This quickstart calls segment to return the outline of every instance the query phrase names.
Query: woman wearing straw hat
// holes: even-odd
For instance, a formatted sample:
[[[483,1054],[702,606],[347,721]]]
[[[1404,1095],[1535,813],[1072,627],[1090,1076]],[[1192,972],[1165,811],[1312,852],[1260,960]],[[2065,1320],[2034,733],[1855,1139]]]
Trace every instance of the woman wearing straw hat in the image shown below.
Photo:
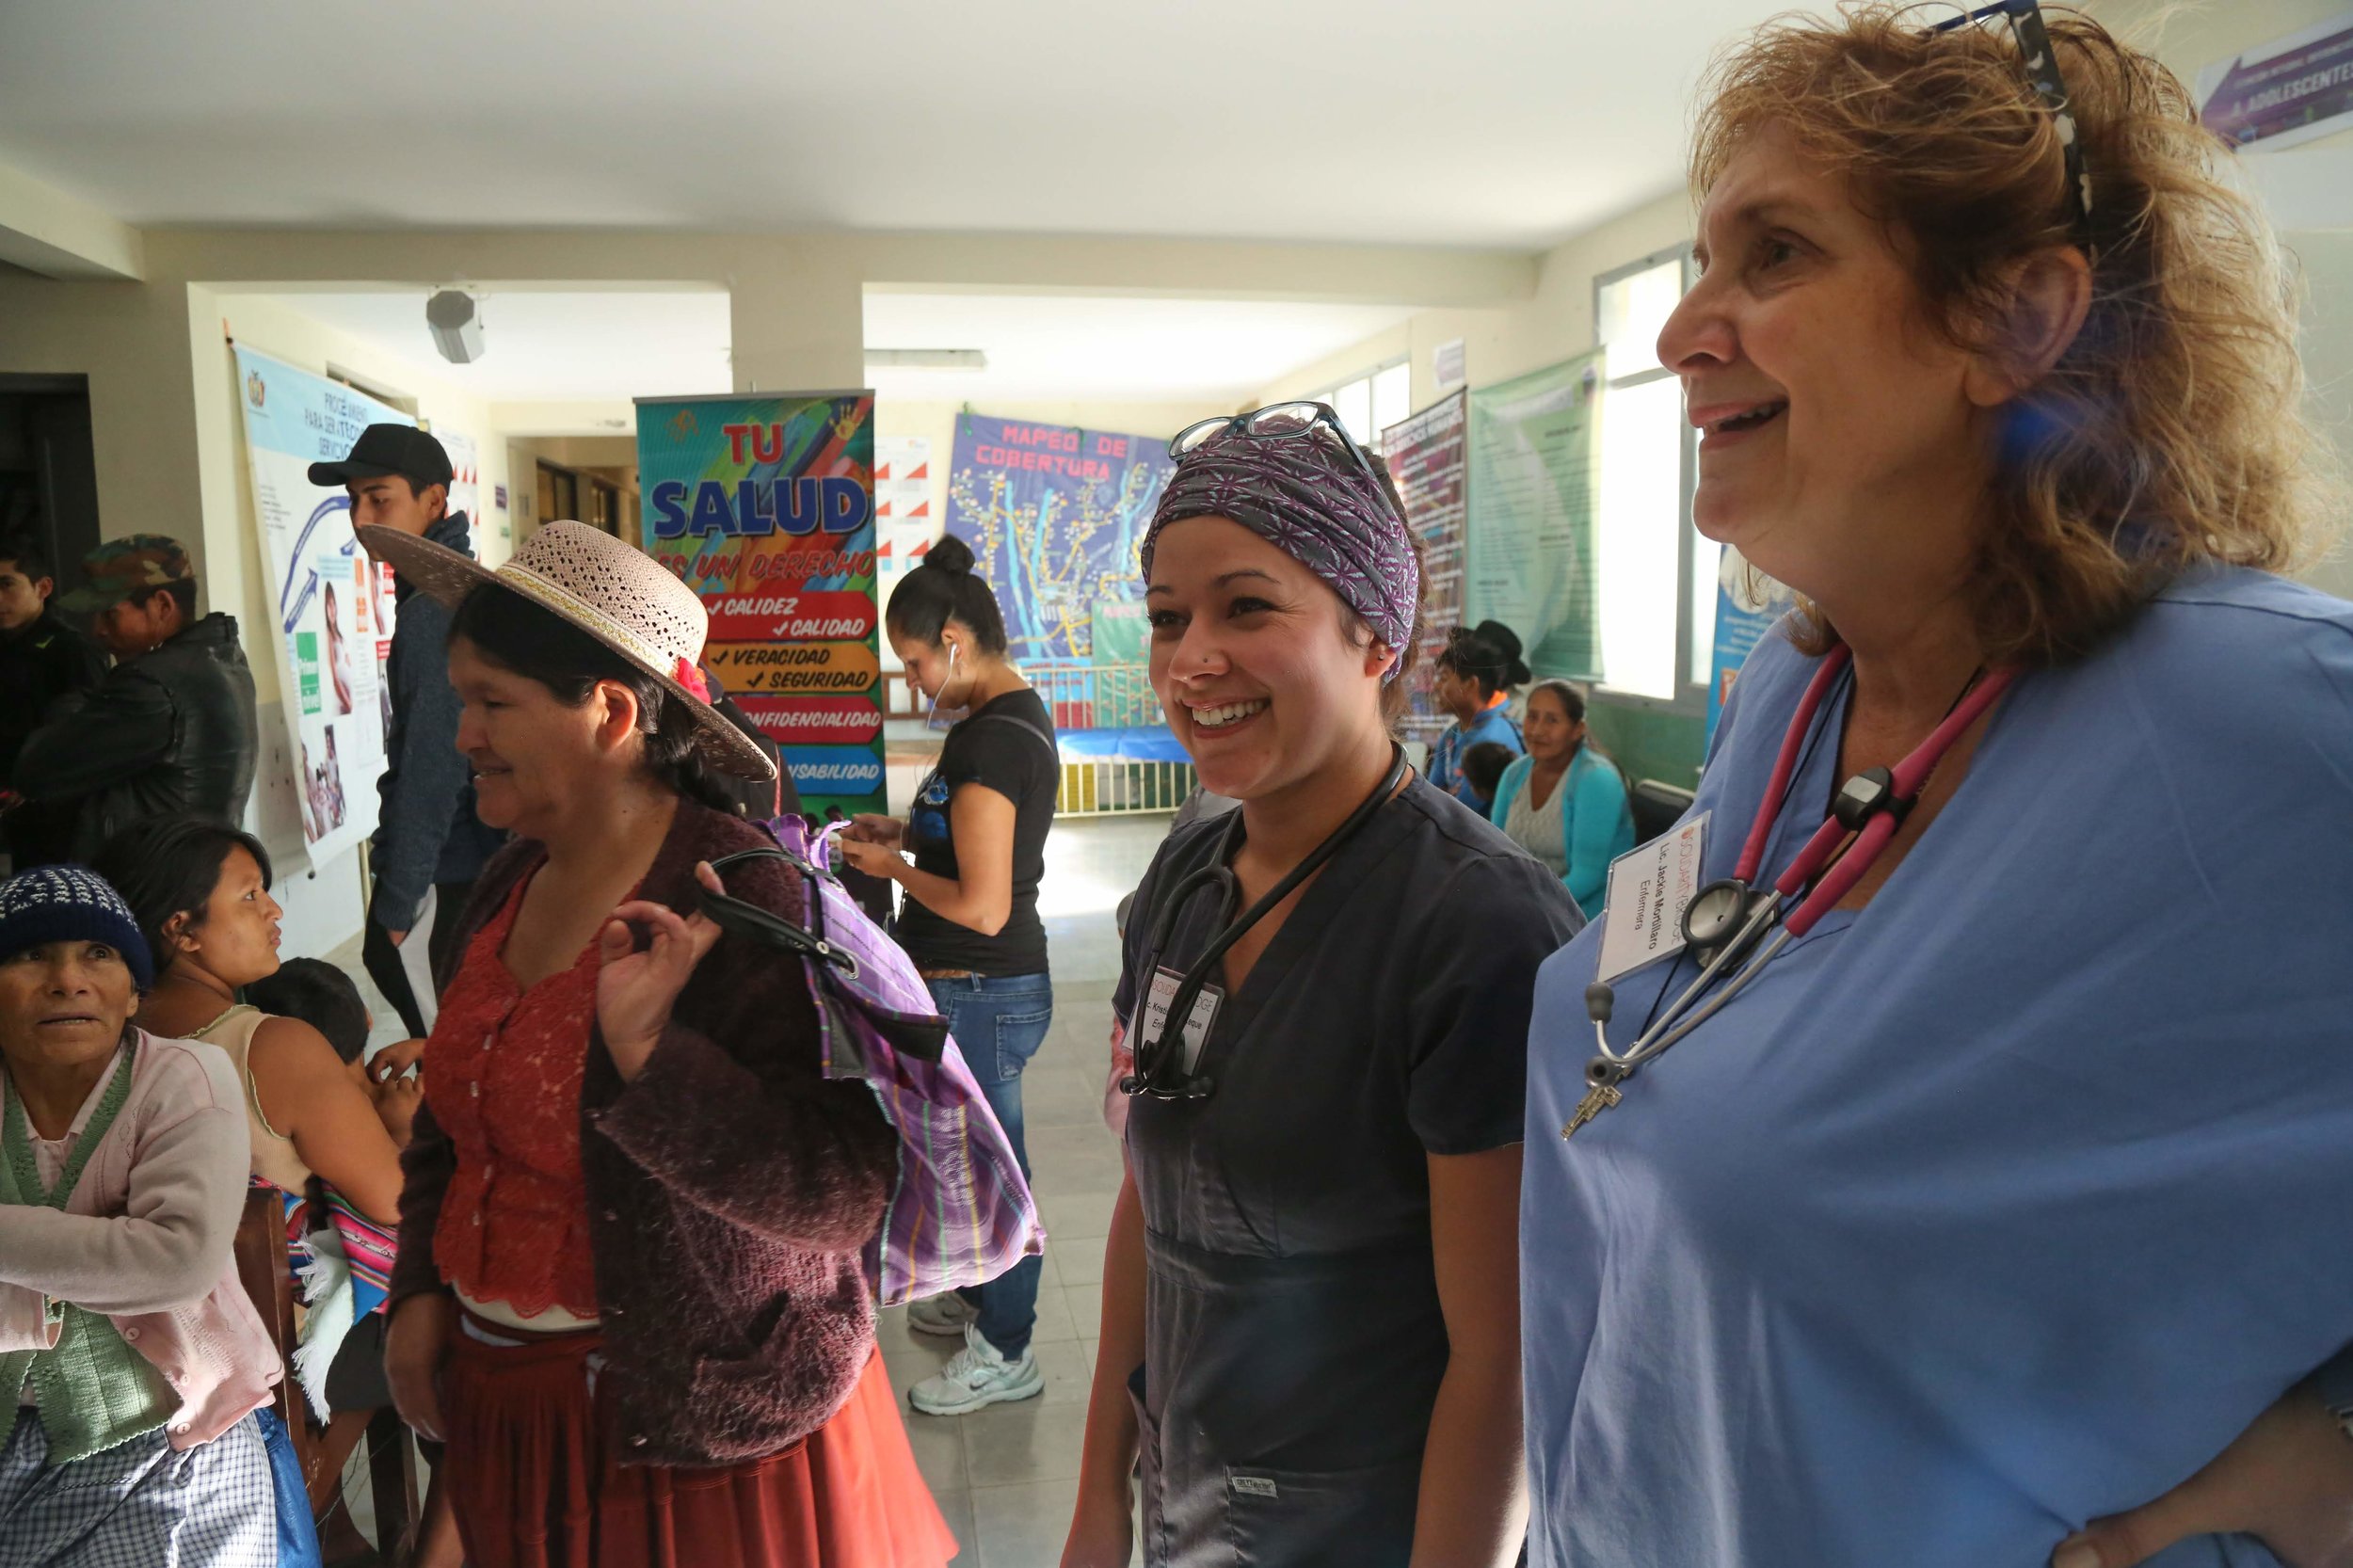
[[[424,1064],[426,1096],[407,1152],[387,1372],[405,1418],[448,1446],[452,1490],[469,1562],[480,1568],[552,1563],[932,1565],[956,1549],[920,1477],[878,1358],[859,1254],[879,1223],[896,1174],[895,1136],[864,1084],[822,1077],[816,1012],[798,968],[720,934],[694,906],[698,888],[720,888],[708,862],[764,840],[727,808],[707,769],[761,777],[774,765],[712,706],[698,666],[707,616],[695,594],[648,558],[595,529],[566,520],[547,525],[496,574],[460,554],[390,529],[363,529],[366,545],[433,598],[454,606],[449,669],[464,707],[456,743],[473,767],[479,816],[518,839],[487,867],[464,913]],[[798,878],[770,860],[734,872],[727,892],[800,920]]]

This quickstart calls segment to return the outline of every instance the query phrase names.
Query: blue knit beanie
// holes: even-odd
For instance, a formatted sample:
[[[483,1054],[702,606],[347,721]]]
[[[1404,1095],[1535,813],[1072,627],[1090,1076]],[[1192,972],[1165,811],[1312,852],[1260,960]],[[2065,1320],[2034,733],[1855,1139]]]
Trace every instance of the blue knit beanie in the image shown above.
[[[129,968],[139,993],[147,992],[153,981],[151,952],[128,905],[110,884],[89,869],[76,865],[56,865],[31,869],[0,882],[0,962],[37,945],[62,940],[96,940],[116,948]]]

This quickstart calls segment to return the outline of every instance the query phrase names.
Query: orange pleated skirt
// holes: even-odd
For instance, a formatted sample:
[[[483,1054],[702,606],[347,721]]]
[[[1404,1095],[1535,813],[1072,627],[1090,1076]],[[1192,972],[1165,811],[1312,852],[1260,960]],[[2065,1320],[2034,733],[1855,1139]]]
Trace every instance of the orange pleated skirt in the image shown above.
[[[623,1465],[618,1462],[617,1421],[608,1379],[590,1393],[587,1362],[601,1341],[593,1331],[510,1346],[488,1345],[456,1332],[441,1384],[447,1444],[443,1469],[470,1568],[941,1568],[959,1549],[919,1471],[879,1352],[872,1356],[843,1410],[804,1442],[757,1462],[711,1469]]]

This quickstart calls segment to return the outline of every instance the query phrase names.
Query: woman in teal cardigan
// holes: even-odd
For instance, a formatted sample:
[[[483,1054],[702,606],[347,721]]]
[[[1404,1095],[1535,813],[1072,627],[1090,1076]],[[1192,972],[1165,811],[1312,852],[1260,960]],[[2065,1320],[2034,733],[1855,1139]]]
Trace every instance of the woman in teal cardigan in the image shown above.
[[[1610,860],[1635,846],[1634,830],[1626,785],[1616,766],[1587,743],[1584,698],[1566,681],[1548,680],[1536,685],[1529,694],[1524,726],[1527,754],[1513,761],[1501,777],[1491,809],[1491,821],[1561,877],[1574,900],[1591,917],[1601,909]]]

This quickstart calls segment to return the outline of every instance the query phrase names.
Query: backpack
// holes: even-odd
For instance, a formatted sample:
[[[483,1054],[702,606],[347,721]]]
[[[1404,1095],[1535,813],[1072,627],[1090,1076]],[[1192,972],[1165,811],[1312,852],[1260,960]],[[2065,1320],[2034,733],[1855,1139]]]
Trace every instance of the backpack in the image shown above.
[[[821,1020],[823,1071],[830,1079],[864,1078],[899,1137],[899,1176],[881,1227],[863,1252],[863,1272],[884,1307],[989,1281],[1044,1247],[1036,1204],[1009,1144],[910,958],[864,911],[828,865],[838,823],[813,834],[802,817],[788,814],[762,824],[778,846],[740,852],[712,862],[714,871],[751,858],[780,858],[803,875],[808,929],[755,905],[701,891],[702,910],[723,929],[799,956]]]

